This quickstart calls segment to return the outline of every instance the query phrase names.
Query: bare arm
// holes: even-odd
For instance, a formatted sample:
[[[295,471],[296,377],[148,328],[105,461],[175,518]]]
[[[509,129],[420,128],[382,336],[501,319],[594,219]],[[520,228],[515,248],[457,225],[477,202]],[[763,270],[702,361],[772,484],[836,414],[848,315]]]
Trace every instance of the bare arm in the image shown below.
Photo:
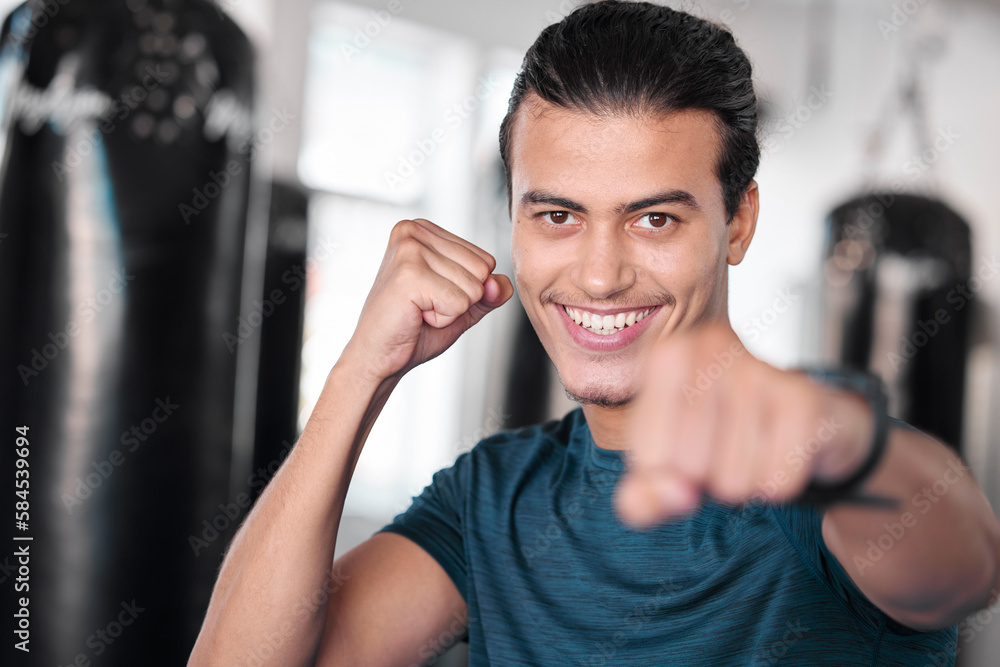
[[[632,437],[628,472],[617,489],[617,507],[624,520],[645,526],[689,512],[701,502],[702,491],[732,505],[750,501],[785,502],[798,498],[811,480],[830,485],[849,478],[870,455],[873,416],[863,396],[812,381],[800,372],[777,369],[748,354],[726,320],[670,337],[653,352],[647,380],[631,419]],[[863,494],[898,500],[897,509],[836,503],[825,511],[821,525],[824,542],[862,593],[889,616],[910,628],[927,631],[949,626],[1000,597],[1000,523],[969,471],[949,448],[917,430],[897,427],[890,429],[883,459],[859,489]],[[707,385],[698,377],[715,366],[720,370]]]
[[[326,626],[317,663],[318,667],[366,665],[407,665],[421,664],[442,653],[463,635],[467,627],[467,607],[461,595],[443,568],[423,549],[403,536],[391,533],[378,533],[339,559],[334,565],[334,572],[351,577],[331,595]]]
[[[957,623],[969,613],[985,607],[996,597],[1000,556],[1000,526],[986,498],[959,457],[947,447],[915,429],[892,428],[884,460],[863,488],[868,493],[900,499],[899,508],[887,510],[840,505],[828,510],[823,521],[823,539],[862,593],[896,620],[918,630],[933,630]],[[857,411],[867,411],[867,407],[854,400]]]
[[[280,644],[282,659],[274,664],[309,664],[326,619],[325,605],[310,613],[308,604],[314,594],[340,585],[336,578],[327,582],[348,485],[365,435],[389,393],[387,388],[366,398],[355,391],[350,368],[334,366],[313,415],[287,459],[264,492],[229,547],[207,615],[189,664],[242,664]]]
[[[512,296],[513,289],[507,277],[491,275],[496,263],[490,255],[427,221],[403,221],[394,228],[385,257],[351,342],[332,371],[299,441],[255,505],[229,547],[189,665],[228,665],[248,663],[283,666],[312,664],[326,627],[374,627],[380,617],[396,618],[419,609],[430,610],[423,631],[432,632],[451,614],[465,605],[440,566],[409,540],[376,537],[333,564],[334,548],[348,486],[367,434],[395,385],[408,370],[446,350],[465,331]],[[372,649],[373,633],[332,633],[324,645],[324,654],[365,655]],[[414,638],[398,633],[377,637],[377,644],[400,643],[396,656],[409,652]],[[357,582],[382,581],[378,589]],[[417,600],[403,592],[417,587]]]

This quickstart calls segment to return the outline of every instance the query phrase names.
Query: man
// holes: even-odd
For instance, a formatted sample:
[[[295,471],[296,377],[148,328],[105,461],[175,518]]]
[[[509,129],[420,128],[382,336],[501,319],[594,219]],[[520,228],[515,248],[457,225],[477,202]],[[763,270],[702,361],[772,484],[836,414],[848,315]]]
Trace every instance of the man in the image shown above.
[[[345,494],[364,439],[394,386],[408,370],[438,355],[514,291],[489,254],[424,219],[398,223],[352,339],[334,367],[302,437],[234,538],[190,664],[417,665],[467,634],[472,664],[903,665],[955,659],[955,623],[996,595],[1000,526],[966,469],[948,448],[900,422],[888,422],[877,387],[858,376],[781,371],[755,359],[741,347],[726,318],[727,266],[740,263],[753,236],[758,214],[756,108],[749,63],[728,32],[697,18],[655,5],[609,1],[584,6],[542,33],[525,58],[500,135],[512,215],[512,259],[520,298],[567,391],[584,405],[562,420],[487,439],[437,475],[408,511],[330,567]]]

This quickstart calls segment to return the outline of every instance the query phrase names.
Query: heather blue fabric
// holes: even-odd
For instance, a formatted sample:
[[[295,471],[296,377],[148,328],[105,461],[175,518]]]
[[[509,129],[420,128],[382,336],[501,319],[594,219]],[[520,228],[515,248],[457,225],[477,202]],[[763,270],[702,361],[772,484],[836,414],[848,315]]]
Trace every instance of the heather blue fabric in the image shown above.
[[[735,508],[708,501],[691,517],[646,531],[633,531],[619,522],[612,510],[612,490],[625,465],[621,453],[596,447],[580,408],[559,421],[496,435],[459,456],[453,466],[438,472],[410,508],[383,529],[412,539],[440,563],[462,594],[469,608],[468,642],[471,665],[678,665],[935,666],[955,664],[957,627],[918,634],[892,621],[862,595],[821,540],[821,514],[805,506],[750,504]]]

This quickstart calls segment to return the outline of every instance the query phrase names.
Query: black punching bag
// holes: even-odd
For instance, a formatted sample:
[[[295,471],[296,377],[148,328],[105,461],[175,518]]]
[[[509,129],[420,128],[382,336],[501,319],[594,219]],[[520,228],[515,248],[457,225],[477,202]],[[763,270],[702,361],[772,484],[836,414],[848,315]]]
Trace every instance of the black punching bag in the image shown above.
[[[53,0],[24,3],[5,20],[0,47],[0,366],[0,467],[5,511],[2,579],[4,632],[0,665],[182,665],[198,632],[223,549],[237,520],[228,495],[234,455],[234,428],[253,431],[253,411],[240,404],[256,374],[225,338],[235,330],[247,271],[257,260],[257,250],[247,245],[252,137],[253,53],[245,34],[212,3],[196,0]],[[15,447],[21,426],[28,445]],[[15,500],[26,512],[15,523]]]
[[[968,223],[945,203],[917,195],[886,192],[864,195],[839,205],[828,217],[824,291],[823,356],[829,361],[869,370],[881,376],[889,389],[889,413],[930,433],[957,449],[961,450],[965,380],[972,309],[978,278],[970,274],[970,229]]]

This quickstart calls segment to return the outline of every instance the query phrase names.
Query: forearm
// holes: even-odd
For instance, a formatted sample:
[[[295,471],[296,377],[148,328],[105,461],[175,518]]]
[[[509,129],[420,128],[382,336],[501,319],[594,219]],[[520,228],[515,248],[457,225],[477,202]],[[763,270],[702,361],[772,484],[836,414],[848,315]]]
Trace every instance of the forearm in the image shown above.
[[[190,665],[242,664],[254,657],[262,664],[287,665],[307,664],[313,658],[325,625],[328,598],[342,583],[331,568],[346,493],[365,438],[395,383],[370,383],[343,358],[330,372],[320,397],[302,435],[235,536],[224,560]]]
[[[332,595],[338,603],[365,596],[338,595],[335,591],[349,575],[332,570],[335,544],[348,486],[365,439],[396,383],[409,370],[441,354],[482,317],[509,300],[515,290],[508,277],[492,273],[497,263],[490,254],[426,220],[402,220],[393,227],[384,259],[363,308],[354,335],[331,373],[300,439],[235,536],[224,561],[190,665],[268,664],[285,666],[312,663],[324,633]],[[355,623],[377,606],[356,605],[343,613]],[[366,564],[353,564],[365,572]]]
[[[897,499],[896,509],[883,509],[846,504],[834,505],[824,516],[824,539],[856,583],[869,598],[900,621],[921,630],[947,626],[988,603],[996,576],[1000,528],[989,504],[960,458],[949,448],[918,431],[891,427],[883,461],[860,490],[865,494]]]

